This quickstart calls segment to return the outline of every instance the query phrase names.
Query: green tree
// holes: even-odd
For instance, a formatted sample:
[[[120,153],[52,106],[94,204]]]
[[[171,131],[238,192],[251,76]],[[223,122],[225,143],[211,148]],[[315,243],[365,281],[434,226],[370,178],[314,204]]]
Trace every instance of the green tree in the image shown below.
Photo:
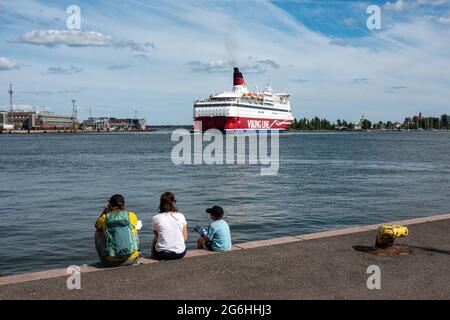
[[[440,122],[441,128],[444,128],[448,130],[449,128],[449,116],[447,114],[443,114],[442,116],[441,114]]]
[[[368,119],[364,119],[361,123],[361,125],[362,129],[367,130],[367,129],[371,129],[372,125],[372,124]]]

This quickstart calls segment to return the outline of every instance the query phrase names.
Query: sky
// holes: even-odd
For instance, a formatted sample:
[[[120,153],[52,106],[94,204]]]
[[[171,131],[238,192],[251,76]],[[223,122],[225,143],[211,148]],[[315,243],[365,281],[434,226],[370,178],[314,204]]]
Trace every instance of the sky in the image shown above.
[[[320,116],[332,120],[358,121],[362,115],[373,121],[402,121],[406,117],[420,113],[435,116],[450,112],[450,0],[330,1],[295,0],[289,1],[247,0],[152,1],[130,0],[68,1],[0,0],[0,109],[9,109],[9,83],[13,84],[15,104],[32,105],[37,110],[66,114],[72,114],[72,98],[77,100],[79,119],[84,120],[90,116],[134,117],[135,111],[151,125],[192,124],[193,101],[232,88],[232,67],[240,66],[249,88],[263,88],[270,81],[275,91],[291,93],[291,104],[295,118]],[[380,7],[380,29],[369,29],[366,24],[372,13],[366,10],[371,4]],[[80,29],[68,29],[67,22],[76,22],[67,7],[75,5],[80,8]]]

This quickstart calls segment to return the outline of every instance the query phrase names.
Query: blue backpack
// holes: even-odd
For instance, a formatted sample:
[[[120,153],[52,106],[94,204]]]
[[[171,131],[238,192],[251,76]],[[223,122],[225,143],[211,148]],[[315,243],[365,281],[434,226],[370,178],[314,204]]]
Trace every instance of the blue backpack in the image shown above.
[[[128,211],[120,211],[118,212],[114,212],[107,215],[105,225],[106,243],[105,256],[116,257],[130,256],[136,251],[138,250],[138,238],[133,233],[133,227],[130,221]]]

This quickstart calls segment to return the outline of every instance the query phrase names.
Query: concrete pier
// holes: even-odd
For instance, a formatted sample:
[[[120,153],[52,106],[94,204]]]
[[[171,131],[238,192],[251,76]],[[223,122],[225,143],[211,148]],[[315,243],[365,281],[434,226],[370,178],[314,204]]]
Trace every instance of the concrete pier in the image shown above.
[[[66,285],[68,277],[66,269],[62,269],[0,278],[0,299],[232,299],[450,299],[450,214],[387,223],[408,225],[409,237],[396,240],[396,244],[407,246],[413,251],[405,256],[377,256],[356,249],[362,246],[373,246],[378,225],[373,225],[311,234],[299,235],[234,245],[232,252],[214,253],[202,250],[191,250],[183,260],[161,262],[145,259],[143,265],[110,269],[98,269],[84,266],[81,271],[81,289],[69,290]],[[381,289],[367,289],[367,279],[372,275],[367,273],[368,267],[373,265],[380,267]]]

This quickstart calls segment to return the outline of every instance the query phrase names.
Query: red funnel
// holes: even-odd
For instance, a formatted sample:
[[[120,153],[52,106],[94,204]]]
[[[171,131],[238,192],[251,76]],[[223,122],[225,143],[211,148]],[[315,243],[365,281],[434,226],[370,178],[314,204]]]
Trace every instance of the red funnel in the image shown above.
[[[233,81],[233,85],[236,86],[240,85],[244,85],[244,79],[242,73],[240,72],[238,67],[235,67],[234,70]]]

